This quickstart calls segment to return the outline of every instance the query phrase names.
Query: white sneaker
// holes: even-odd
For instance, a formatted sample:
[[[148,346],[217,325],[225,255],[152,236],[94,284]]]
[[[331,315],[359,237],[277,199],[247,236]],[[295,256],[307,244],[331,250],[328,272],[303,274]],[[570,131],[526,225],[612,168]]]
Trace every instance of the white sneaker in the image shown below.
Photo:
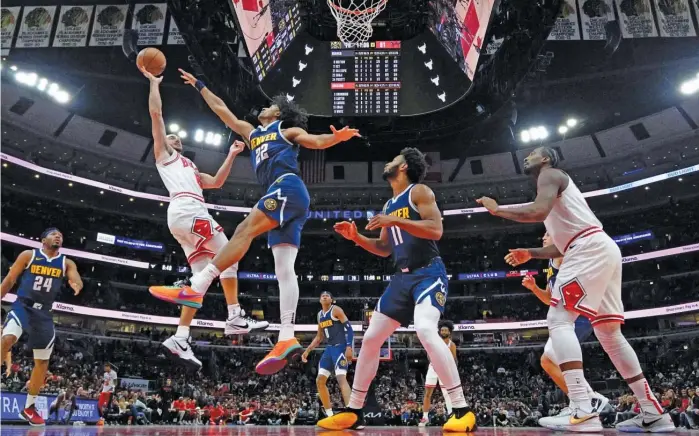
[[[540,426],[556,431],[578,432],[582,433],[595,432],[603,432],[603,427],[597,413],[586,413],[578,409],[571,414],[567,415],[562,415],[565,409],[559,415],[551,417],[545,417],[538,420]]]
[[[642,412],[636,416],[630,419],[617,424],[616,424],[615,428],[620,431],[624,432],[645,433],[650,433],[673,432],[676,430],[675,426],[669,414],[656,415],[648,414]]]
[[[428,423],[428,420],[426,418],[422,417],[418,425],[418,427],[426,427]]]
[[[191,338],[184,339],[182,338],[177,338],[174,335],[164,341],[162,345],[169,350],[173,358],[179,362],[191,368],[198,370],[202,367],[202,363],[194,355],[191,345]]]
[[[569,406],[568,406],[564,408],[556,415],[556,417],[571,416],[573,413],[573,409]]]
[[[258,321],[250,317],[246,316],[245,311],[241,309],[240,314],[232,318],[226,320],[224,332],[225,335],[244,334],[257,330],[263,330],[267,329],[269,325],[269,321]]]
[[[601,413],[604,409],[609,403],[609,399],[603,395],[595,392],[591,396],[591,403],[593,407],[593,412],[597,413]]]

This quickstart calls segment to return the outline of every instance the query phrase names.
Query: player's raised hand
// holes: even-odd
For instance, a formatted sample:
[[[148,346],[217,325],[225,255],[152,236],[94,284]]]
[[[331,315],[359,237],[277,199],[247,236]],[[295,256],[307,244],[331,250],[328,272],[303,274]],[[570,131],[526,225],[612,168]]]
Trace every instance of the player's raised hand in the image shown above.
[[[84,284],[80,283],[70,281],[68,282],[70,286],[74,291],[74,295],[76,296],[79,295],[83,287],[83,285]]]
[[[235,140],[231,146],[229,150],[229,155],[236,156],[240,153],[245,149],[245,144],[244,142],[239,140]]]
[[[163,76],[157,77],[152,74],[145,69],[145,67],[141,67],[140,70],[142,73],[150,82],[158,84],[163,81]]]
[[[526,288],[531,291],[535,291],[538,287],[535,280],[533,276],[527,275],[523,278],[522,283],[522,285]]]
[[[357,238],[358,234],[357,228],[355,222],[350,222],[345,221],[334,224],[334,230],[346,239],[353,241]]]
[[[512,266],[518,266],[529,261],[532,257],[528,249],[521,249],[510,249],[508,254],[504,258],[507,263]]]
[[[359,133],[358,129],[351,128],[347,126],[343,127],[342,129],[338,130],[331,124],[330,129],[332,133],[335,137],[337,139],[341,142],[347,141],[353,137],[361,137],[360,133]]]
[[[384,214],[376,214],[370,219],[365,229],[370,231],[381,228],[393,226],[395,223],[395,218],[392,216]]]
[[[489,197],[484,196],[476,200],[476,202],[484,207],[492,214],[496,212],[497,212],[499,206],[497,202],[493,199]]]
[[[190,85],[194,87],[197,81],[197,78],[193,75],[192,74],[187,72],[180,68],[178,68],[179,73],[180,71],[181,77],[185,83]]]

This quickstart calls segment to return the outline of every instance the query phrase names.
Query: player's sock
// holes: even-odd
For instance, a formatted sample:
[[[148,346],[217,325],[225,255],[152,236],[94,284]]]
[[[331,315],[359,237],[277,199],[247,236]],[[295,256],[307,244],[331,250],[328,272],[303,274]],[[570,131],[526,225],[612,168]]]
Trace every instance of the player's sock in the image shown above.
[[[240,315],[241,311],[240,305],[238,304],[230,304],[227,306],[228,310],[228,318],[231,319],[236,317]]]
[[[222,273],[218,269],[213,263],[209,263],[202,271],[193,275],[190,280],[191,288],[196,292],[201,294],[205,294],[213,281]]]
[[[355,371],[349,407],[353,409],[361,409],[363,408],[370,385],[375,376],[378,369],[380,359],[379,358],[381,346],[400,325],[398,322],[381,313],[374,311],[370,324],[363,338],[361,347]]]
[[[185,339],[189,338],[190,332],[190,327],[186,326],[178,326],[177,331],[176,329],[175,337],[179,339]]]
[[[36,395],[27,394],[25,404],[25,409],[30,407],[35,404],[36,400],[38,396]]]
[[[324,409],[326,416],[329,417],[333,416],[333,414],[334,414],[332,409]]]
[[[631,383],[629,385],[638,400],[640,408],[647,414],[663,414],[663,409],[662,407],[653,393],[646,379],[644,378]]]
[[[425,420],[429,420],[429,412],[423,412],[423,417]]]
[[[572,403],[573,403],[581,410],[586,413],[590,413],[593,409],[591,403],[591,399],[587,389],[587,386],[582,369],[573,369],[571,370],[563,371],[563,375],[568,389],[568,395]]]
[[[289,340],[294,337],[294,330],[295,314],[298,303],[299,295],[299,288],[298,283],[294,269],[295,260],[298,253],[298,248],[290,245],[277,245],[272,248],[275,264],[275,271],[279,285],[280,293],[280,303],[281,325],[278,341]]]
[[[467,406],[464,396],[456,363],[448,347],[439,335],[438,325],[441,314],[439,310],[432,305],[429,298],[425,298],[420,304],[416,305],[414,310],[415,330],[420,341],[425,349],[436,372],[439,378],[440,384],[446,387],[451,401],[454,408],[462,408]]]

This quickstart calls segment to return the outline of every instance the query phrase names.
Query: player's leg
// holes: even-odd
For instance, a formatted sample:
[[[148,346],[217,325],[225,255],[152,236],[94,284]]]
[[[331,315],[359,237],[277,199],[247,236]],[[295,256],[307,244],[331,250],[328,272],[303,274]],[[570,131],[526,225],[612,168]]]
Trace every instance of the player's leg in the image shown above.
[[[453,411],[453,404],[451,403],[451,399],[449,395],[449,393],[442,383],[440,381],[440,387],[445,403],[445,404],[447,411],[447,416],[451,415]]]
[[[332,356],[331,358],[330,351],[331,347],[329,346],[324,350],[318,365],[318,374],[316,380],[317,391],[325,412],[326,417],[333,416],[332,405],[329,392],[327,386],[327,381],[332,373],[333,365]]]
[[[343,374],[336,374],[336,379],[340,388],[344,404],[347,408],[349,406],[351,394],[351,387],[347,379],[346,372]]]
[[[423,415],[418,425],[422,427],[426,426],[429,422],[429,414],[431,407],[431,400],[435,387],[433,386],[425,386],[424,392],[423,405],[422,404]]]
[[[544,348],[544,352],[539,360],[542,368],[562,391],[568,396],[568,390],[562,373],[556,359],[551,338],[549,338]]]
[[[24,410],[20,414],[20,418],[26,421],[33,426],[41,426],[45,425],[44,419],[40,416],[35,407],[36,400],[45,381],[48,370],[49,360],[53,350],[55,339],[55,332],[52,318],[50,312],[45,313],[29,315],[29,324],[32,328],[31,335],[29,339],[29,346],[33,349],[34,359],[34,364],[28,385],[26,401]]]
[[[351,388],[346,377],[349,367],[349,362],[345,355],[345,347],[343,346],[335,347],[336,349],[337,356],[334,356],[334,370],[336,379],[340,388],[343,399],[343,404],[347,407],[349,406],[351,394]]]

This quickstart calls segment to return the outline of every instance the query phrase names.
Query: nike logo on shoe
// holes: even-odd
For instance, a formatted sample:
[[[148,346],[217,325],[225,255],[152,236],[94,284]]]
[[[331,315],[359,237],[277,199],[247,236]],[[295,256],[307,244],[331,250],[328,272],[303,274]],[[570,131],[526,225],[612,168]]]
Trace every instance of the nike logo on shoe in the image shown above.
[[[186,347],[182,347],[177,341],[173,341],[177,346],[178,348],[184,352],[187,352],[189,348],[188,346]]]
[[[662,416],[652,421],[646,422],[648,421],[642,420],[642,426],[645,427],[649,427],[651,426],[662,419]]]
[[[33,419],[34,416],[33,413],[31,413],[26,411],[24,412],[26,416],[30,419]],[[644,424],[645,426],[645,423]]]
[[[571,415],[569,420],[570,424],[575,425],[582,423],[588,420],[597,416],[598,415],[594,413],[581,418],[577,418],[577,414],[575,415]]]
[[[202,297],[202,295],[201,295],[195,291],[191,290],[191,288],[186,288],[182,290],[178,293],[178,298],[183,299],[193,299]]]

